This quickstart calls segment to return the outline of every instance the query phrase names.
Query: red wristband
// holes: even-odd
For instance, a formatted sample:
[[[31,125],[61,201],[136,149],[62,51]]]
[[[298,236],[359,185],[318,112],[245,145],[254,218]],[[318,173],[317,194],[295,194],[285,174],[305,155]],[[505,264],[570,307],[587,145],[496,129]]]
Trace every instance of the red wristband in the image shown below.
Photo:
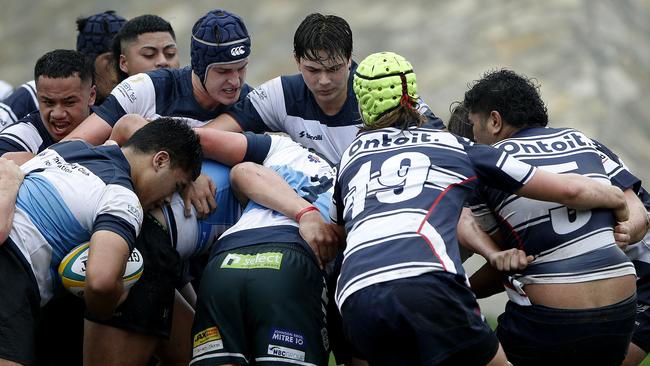
[[[310,211],[318,211],[318,208],[312,205],[311,205],[302,209],[297,213],[295,217],[295,221],[299,223],[302,216],[306,213]]]

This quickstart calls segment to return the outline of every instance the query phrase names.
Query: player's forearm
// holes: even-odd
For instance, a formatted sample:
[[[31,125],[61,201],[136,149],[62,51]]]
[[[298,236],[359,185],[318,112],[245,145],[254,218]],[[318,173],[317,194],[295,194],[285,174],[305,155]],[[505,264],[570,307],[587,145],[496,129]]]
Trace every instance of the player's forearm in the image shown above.
[[[628,189],[623,192],[629,209],[629,218],[626,223],[630,230],[629,234],[630,236],[630,243],[636,243],[643,239],[647,232],[650,224],[649,217],[644,205],[632,189]]]
[[[460,244],[464,247],[475,253],[477,253],[487,259],[490,254],[500,251],[501,249],[478,225],[472,215],[470,209],[464,208],[457,224],[457,235]]]
[[[501,281],[502,273],[498,271],[486,263],[486,264],[474,273],[469,279],[471,288],[477,298],[485,298],[504,291],[503,285]]]
[[[205,159],[206,158],[214,160],[226,165],[231,166],[235,165],[243,161],[247,147],[246,137],[240,133],[221,131],[210,128],[195,128],[194,130],[199,137]]]
[[[247,162],[239,164],[232,168],[231,173],[231,183],[233,187],[238,193],[263,206],[279,212],[290,218],[294,218],[303,209],[310,206],[311,204],[298,195],[278,174],[267,168],[257,164]]]
[[[112,128],[109,124],[96,114],[94,113],[88,117],[67,136],[62,140],[64,141],[68,140],[81,139],[93,145],[101,145],[109,138]]]

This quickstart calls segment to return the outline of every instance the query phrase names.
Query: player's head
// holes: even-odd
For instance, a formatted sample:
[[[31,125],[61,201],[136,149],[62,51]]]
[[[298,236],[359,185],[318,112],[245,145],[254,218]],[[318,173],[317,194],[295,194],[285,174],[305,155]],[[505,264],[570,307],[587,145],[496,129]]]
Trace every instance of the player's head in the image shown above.
[[[191,66],[194,73],[199,79],[211,98],[221,104],[227,105],[232,104],[238,100],[241,89],[244,84],[249,57],[251,50],[251,40],[244,22],[238,15],[222,9],[217,9],[209,12],[196,21],[192,29],[191,44]]]
[[[344,101],[347,96],[348,79],[350,70],[353,44],[352,39],[352,33],[349,25],[343,18],[333,15],[325,15],[318,13],[314,13],[307,16],[298,27],[294,35],[294,56],[305,83],[320,106]]]
[[[392,52],[381,52],[369,55],[357,67],[353,83],[353,89],[357,98],[365,129],[374,129],[392,126],[401,128],[405,128],[414,123],[420,125],[425,119],[417,110],[417,91],[416,76],[411,65],[404,57]]]
[[[175,33],[170,23],[156,15],[147,14],[133,18],[126,22],[115,36],[112,45],[113,58],[118,61],[115,64],[119,79],[123,80],[129,76],[159,68],[179,68],[179,60]]]
[[[464,137],[471,140],[474,140],[473,132],[472,128],[473,128],[472,124],[468,116],[468,109],[462,102],[456,101],[450,105],[451,114],[449,119],[447,128],[449,132],[453,133],[459,136]]]
[[[54,141],[59,141],[83,121],[91,112],[90,107],[94,104],[96,94],[94,82],[94,62],[79,51],[58,49],[47,53],[37,60],[35,67],[34,76],[40,113],[44,124]]]
[[[149,123],[134,133],[131,137],[123,146],[123,150],[132,167],[132,174],[136,191],[144,208],[150,208],[174,192],[180,190],[187,184],[196,179],[200,173],[203,156],[198,135],[184,122],[173,118],[161,117]]]
[[[539,94],[539,87],[536,81],[509,70],[503,69],[488,72],[479,80],[475,82],[465,94],[463,103],[469,109],[469,117],[474,126],[474,135],[477,141],[483,143],[493,143],[503,138],[498,136],[504,124],[511,129],[519,129],[523,127],[536,126],[544,127],[548,124],[547,109]]]
[[[113,11],[106,11],[87,17],[81,17],[76,20],[78,32],[77,38],[76,49],[90,58],[95,61],[95,79],[97,86],[98,102],[104,99],[118,82],[117,76],[115,70],[115,60],[112,55],[111,50],[112,41],[114,37],[127,20],[118,15]]]

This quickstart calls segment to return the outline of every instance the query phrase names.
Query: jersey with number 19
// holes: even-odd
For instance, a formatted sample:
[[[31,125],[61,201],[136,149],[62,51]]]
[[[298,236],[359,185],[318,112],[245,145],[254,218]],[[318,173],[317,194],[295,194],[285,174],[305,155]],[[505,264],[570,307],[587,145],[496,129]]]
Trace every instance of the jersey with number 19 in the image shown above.
[[[519,190],[534,174],[535,168],[489,146],[473,144],[467,140],[439,130],[420,127],[405,130],[386,128],[360,134],[342,156],[334,194],[331,215],[334,222],[345,225],[347,241],[341,273],[337,285],[336,300],[340,310],[347,298],[355,292],[374,284],[439,271],[465,277],[458,251],[456,225],[466,199],[479,183],[498,186],[509,191]]]

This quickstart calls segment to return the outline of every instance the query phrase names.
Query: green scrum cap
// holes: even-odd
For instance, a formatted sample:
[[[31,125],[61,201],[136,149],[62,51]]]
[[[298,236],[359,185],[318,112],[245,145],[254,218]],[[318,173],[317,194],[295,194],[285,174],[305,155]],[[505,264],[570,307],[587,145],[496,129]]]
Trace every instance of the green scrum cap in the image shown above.
[[[357,98],[365,126],[371,126],[384,114],[397,108],[400,104],[413,108],[414,100],[418,100],[417,91],[416,76],[411,65],[404,57],[392,52],[382,52],[369,55],[357,66],[353,82],[353,89]]]

